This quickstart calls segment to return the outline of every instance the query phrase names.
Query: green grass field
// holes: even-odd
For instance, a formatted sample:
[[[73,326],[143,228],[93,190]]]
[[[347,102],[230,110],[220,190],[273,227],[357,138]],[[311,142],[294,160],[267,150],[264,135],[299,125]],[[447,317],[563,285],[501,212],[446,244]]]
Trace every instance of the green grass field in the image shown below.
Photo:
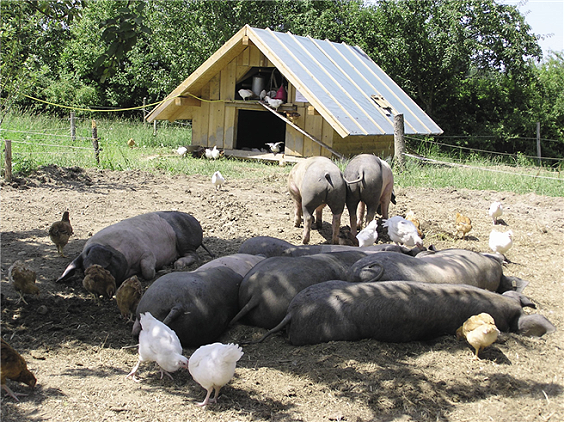
[[[164,171],[173,174],[196,174],[211,175],[216,169],[229,178],[257,178],[276,173],[289,173],[291,166],[281,167],[274,164],[225,158],[216,161],[177,156],[176,151],[180,145],[191,145],[191,128],[189,124],[159,122],[155,136],[152,125],[126,119],[112,119],[105,116],[95,116],[100,148],[100,164],[97,164],[92,142],[92,122],[90,117],[80,117],[76,119],[76,141],[70,140],[70,126],[69,119],[15,112],[4,116],[0,133],[2,140],[12,140],[12,174],[17,177],[24,176],[41,166],[52,164],[64,167],[97,167],[115,170],[139,169],[145,171]],[[500,164],[487,159],[471,156],[455,160],[447,156],[428,156],[434,152],[425,151],[425,156],[441,162],[435,163],[407,157],[405,170],[401,172],[394,169],[395,184],[404,187],[430,187],[437,188],[448,187],[481,190],[510,191],[521,194],[530,192],[550,196],[564,196],[564,178],[559,168],[555,169],[535,166],[532,162],[521,160],[514,165]],[[130,149],[127,144],[128,139],[134,139],[136,145]],[[337,163],[342,169],[346,165],[346,161]],[[4,160],[2,160],[2,172],[4,172]]]

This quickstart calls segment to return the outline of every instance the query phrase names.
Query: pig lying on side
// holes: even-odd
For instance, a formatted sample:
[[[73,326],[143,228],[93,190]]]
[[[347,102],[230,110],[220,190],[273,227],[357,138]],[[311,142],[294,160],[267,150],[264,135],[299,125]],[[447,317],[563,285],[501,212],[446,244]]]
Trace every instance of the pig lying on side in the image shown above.
[[[352,264],[367,255],[357,249],[357,251],[339,252],[298,257],[274,257],[268,258],[256,265],[244,278],[239,289],[239,301],[240,311],[232,320],[231,325],[240,320],[246,324],[266,328],[271,328],[278,324],[284,317],[289,303],[298,292],[310,285],[333,279],[345,279]]]
[[[318,229],[322,228],[322,210],[327,204],[333,213],[332,228],[332,243],[337,245],[341,218],[345,206],[346,196],[346,187],[344,178],[339,168],[328,158],[320,156],[308,158],[295,165],[290,172],[288,180],[288,190],[294,202],[295,208],[295,216],[294,223],[295,227],[299,227],[303,216],[304,220],[304,226],[302,244],[308,244],[310,240],[310,233],[315,211],[315,222]]]
[[[322,245],[294,245],[284,240],[268,236],[257,236],[244,241],[237,252],[269,257],[278,256],[302,256],[323,253],[351,251],[359,251],[358,247],[354,246],[336,245],[320,244]],[[380,244],[362,248],[362,252],[369,253],[380,251],[390,251],[404,253],[414,256],[422,251],[418,248],[411,249],[393,244]]]
[[[139,315],[149,310],[154,317],[163,322],[175,331],[184,347],[193,347],[214,342],[225,330],[231,320],[239,310],[238,301],[238,290],[244,275],[264,258],[259,256],[242,254],[236,254],[213,260],[191,272],[175,272],[164,275],[155,281],[147,290],[143,296],[137,308],[137,318],[133,327],[132,334],[137,337],[141,329]]]
[[[408,255],[391,252],[379,252],[368,256],[356,262],[351,268],[348,281],[355,282],[366,282],[381,281],[400,280],[436,283],[459,284],[467,284],[491,291],[502,293],[511,290],[522,291],[528,283],[517,278],[504,277],[502,264],[489,256],[463,249],[447,249],[432,253],[422,253],[414,257]],[[384,273],[380,273],[383,267]]]
[[[148,213],[126,219],[105,228],[96,233],[86,242],[80,255],[71,262],[57,282],[64,281],[73,276],[76,270],[85,270],[93,264],[98,264],[110,272],[114,278],[117,286],[124,280],[139,273],[146,280],[154,279],[157,270],[174,261],[175,268],[181,268],[194,262],[197,258],[196,249],[201,246],[213,256],[202,243],[203,233],[199,222],[192,216],[184,212],[172,211],[161,211]]]
[[[405,342],[430,339],[444,335],[454,335],[456,331],[470,316],[485,312],[492,316],[498,329],[527,335],[538,336],[555,331],[555,327],[544,317],[538,314],[527,315],[523,312],[520,301],[513,298],[466,285],[435,284],[401,281],[392,281],[373,283],[349,283],[338,279],[310,286],[298,293],[289,306],[286,317],[259,341],[286,328],[289,342],[295,346],[341,340],[352,341],[368,338],[386,342]]]

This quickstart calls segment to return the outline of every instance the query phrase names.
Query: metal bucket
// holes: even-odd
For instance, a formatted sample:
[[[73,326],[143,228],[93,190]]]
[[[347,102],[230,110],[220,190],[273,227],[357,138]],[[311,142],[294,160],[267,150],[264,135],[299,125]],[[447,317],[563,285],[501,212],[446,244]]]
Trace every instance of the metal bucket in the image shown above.
[[[252,78],[252,88],[251,88],[253,92],[257,97],[260,95],[261,91],[265,89],[266,84],[266,80],[265,76],[257,75]]]

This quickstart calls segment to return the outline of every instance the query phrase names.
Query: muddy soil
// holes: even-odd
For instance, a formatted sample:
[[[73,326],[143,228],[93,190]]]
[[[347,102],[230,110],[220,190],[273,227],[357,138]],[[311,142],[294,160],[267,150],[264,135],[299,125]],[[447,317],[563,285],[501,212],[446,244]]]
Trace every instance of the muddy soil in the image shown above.
[[[204,229],[204,243],[218,256],[236,253],[241,242],[255,235],[270,235],[299,245],[302,230],[292,225],[292,204],[286,190],[286,173],[281,169],[259,179],[229,179],[220,192],[212,189],[208,176],[172,176],[131,171],[122,172],[60,168],[52,166],[2,186],[2,259],[2,337],[22,354],[39,381],[35,390],[8,380],[13,391],[29,394],[17,402],[2,392],[1,416],[3,421],[349,421],[564,421],[564,260],[562,256],[564,237],[564,198],[459,189],[396,188],[397,205],[391,205],[391,215],[403,215],[411,208],[421,221],[426,246],[433,244],[439,249],[457,247],[486,252],[492,223],[486,213],[492,200],[500,200],[506,205],[500,229],[514,231],[514,247],[506,254],[511,262],[503,271],[531,282],[524,292],[538,307],[533,311],[545,315],[559,330],[538,339],[505,333],[481,354],[481,361],[472,360],[471,346],[449,335],[431,341],[396,344],[368,340],[293,347],[279,334],[260,344],[245,346],[233,380],[223,389],[219,403],[203,408],[195,406],[206,394],[185,370],[174,373],[174,380],[162,379],[154,363],[142,364],[140,384],[125,378],[138,359],[131,333],[132,323],[122,319],[114,299],[97,305],[83,289],[77,276],[67,285],[54,282],[92,234],[113,223],[148,211],[179,210],[194,214]],[[18,258],[36,272],[41,295],[21,302],[6,278],[9,266]],[[46,232],[61,215],[68,208],[75,234],[64,250],[68,258],[59,257]],[[265,330],[237,325],[220,337],[223,343],[259,337]],[[455,212],[471,217],[473,229],[466,240],[453,238]],[[326,242],[330,235],[330,214],[325,210],[323,230],[312,232],[312,245]],[[212,259],[200,248],[201,264]],[[146,288],[154,280],[142,280]],[[342,225],[349,223],[345,212]],[[183,350],[188,357],[194,349]],[[168,267],[157,275],[171,271]]]

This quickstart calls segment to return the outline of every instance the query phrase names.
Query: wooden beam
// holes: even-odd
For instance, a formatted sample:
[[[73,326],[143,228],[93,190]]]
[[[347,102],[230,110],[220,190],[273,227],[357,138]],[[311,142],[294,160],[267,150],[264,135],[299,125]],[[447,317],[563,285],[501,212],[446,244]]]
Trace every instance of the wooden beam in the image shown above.
[[[200,107],[201,105],[201,101],[193,97],[189,96],[190,97],[176,97],[174,100],[176,106],[189,106]]]
[[[264,103],[260,103],[265,109],[271,112],[279,118],[286,122],[289,125],[310,139],[328,150],[333,154],[342,160],[344,156],[336,151],[326,144],[316,138],[298,126],[293,123],[289,120],[278,113],[265,104]]]
[[[307,114],[312,116],[316,115],[320,115],[320,113],[316,110],[314,106],[308,106],[307,109]]]

